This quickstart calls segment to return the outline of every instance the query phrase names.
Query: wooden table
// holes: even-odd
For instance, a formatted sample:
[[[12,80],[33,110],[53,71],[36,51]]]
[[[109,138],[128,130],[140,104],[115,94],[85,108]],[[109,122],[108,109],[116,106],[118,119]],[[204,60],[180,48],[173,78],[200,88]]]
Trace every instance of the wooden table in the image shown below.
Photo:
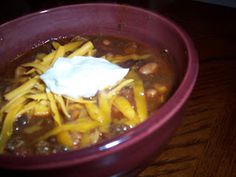
[[[232,177],[236,177],[236,9],[204,4],[195,2],[177,2],[160,12],[168,16],[179,24],[189,33],[193,40],[199,53],[200,63],[200,68],[199,75],[196,86],[188,103],[184,117],[181,125],[173,135],[169,143],[161,155],[140,174],[139,177]]]

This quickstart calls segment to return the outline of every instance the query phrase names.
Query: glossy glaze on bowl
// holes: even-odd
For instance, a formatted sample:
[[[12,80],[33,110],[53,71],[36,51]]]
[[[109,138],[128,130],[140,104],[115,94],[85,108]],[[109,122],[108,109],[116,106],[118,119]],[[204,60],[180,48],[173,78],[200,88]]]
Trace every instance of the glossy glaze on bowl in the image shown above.
[[[47,10],[22,17],[4,24],[0,26],[0,69],[3,70],[6,65],[10,60],[23,53],[29,50],[34,46],[44,42],[52,38],[57,38],[61,36],[71,36],[77,34],[93,34],[127,36],[148,43],[153,46],[167,48],[170,53],[174,55],[178,76],[181,82],[176,91],[164,106],[155,114],[142,124],[124,134],[98,145],[78,151],[71,152],[46,156],[41,156],[23,157],[0,155],[0,167],[2,172],[5,171],[14,175],[19,174],[38,176],[103,176],[122,176],[134,175],[149,163],[161,150],[168,140],[170,136],[180,122],[184,106],[191,93],[197,77],[198,69],[198,60],[196,51],[189,37],[184,31],[171,21],[160,15],[141,9],[124,5],[110,4],[85,4],[68,6]]]

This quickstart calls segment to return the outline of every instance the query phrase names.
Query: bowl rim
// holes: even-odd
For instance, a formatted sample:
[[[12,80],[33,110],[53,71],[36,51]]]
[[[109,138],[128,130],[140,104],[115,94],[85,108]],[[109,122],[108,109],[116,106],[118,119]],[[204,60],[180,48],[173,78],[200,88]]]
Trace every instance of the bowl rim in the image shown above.
[[[188,34],[178,25],[172,20],[167,17],[162,15],[158,12],[154,12],[146,9],[125,4],[105,3],[83,3],[79,4],[65,5],[31,13],[1,24],[0,28],[4,28],[4,26],[28,19],[41,14],[50,13],[67,9],[94,6],[120,8],[120,7],[125,8],[138,12],[148,14],[160,20],[176,32],[184,43],[188,56],[188,62],[184,76],[178,87],[173,94],[163,106],[159,110],[157,115],[153,115],[146,121],[126,132],[122,134],[98,144],[80,150],[43,156],[28,156],[24,157],[20,156],[0,154],[1,165],[5,163],[4,167],[14,169],[21,169],[28,170],[32,169],[36,170],[43,169],[51,169],[69,166],[76,164],[80,164],[103,157],[112,153],[117,152],[146,137],[157,129],[161,128],[166,123],[181,109],[189,97],[196,82],[199,68],[198,61],[198,55],[193,43]],[[18,161],[22,162],[21,165]],[[32,161],[29,163],[26,161]]]

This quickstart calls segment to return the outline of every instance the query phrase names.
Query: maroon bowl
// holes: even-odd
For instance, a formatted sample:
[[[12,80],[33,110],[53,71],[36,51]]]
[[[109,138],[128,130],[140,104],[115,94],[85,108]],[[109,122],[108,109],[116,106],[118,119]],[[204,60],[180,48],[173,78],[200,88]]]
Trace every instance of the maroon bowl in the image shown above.
[[[179,80],[179,84],[176,90],[169,100],[162,106],[158,113],[153,115],[145,122],[125,133],[112,139],[88,148],[77,151],[70,152],[45,156],[38,156],[20,157],[16,156],[0,155],[0,172],[19,176],[22,174],[30,176],[84,176],[88,177],[93,176],[100,177],[113,176],[131,176],[135,175],[148,165],[152,159],[156,157],[180,122],[184,106],[191,93],[195,83],[198,71],[198,56],[191,40],[187,34],[178,26],[166,18],[158,14],[141,9],[124,5],[110,4],[81,4],[61,7],[43,11],[22,17],[4,24],[0,26],[0,69],[3,71],[8,62],[18,55],[30,50],[31,48],[52,38],[57,38],[61,36],[69,36],[77,34],[88,34],[115,35],[131,37],[149,44],[153,47],[160,47],[167,48],[174,57]]]

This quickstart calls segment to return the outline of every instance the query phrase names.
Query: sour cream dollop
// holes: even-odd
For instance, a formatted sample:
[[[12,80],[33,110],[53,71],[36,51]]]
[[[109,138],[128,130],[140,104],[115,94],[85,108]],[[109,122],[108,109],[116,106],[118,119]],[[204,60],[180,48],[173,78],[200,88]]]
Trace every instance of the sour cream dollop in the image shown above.
[[[54,93],[70,97],[76,99],[83,97],[91,97],[95,95],[98,91],[115,85],[127,75],[129,69],[121,67],[106,60],[102,58],[97,58],[89,56],[77,56],[70,59],[62,57],[57,59],[53,66],[43,74],[40,77],[44,82],[49,90]]]

